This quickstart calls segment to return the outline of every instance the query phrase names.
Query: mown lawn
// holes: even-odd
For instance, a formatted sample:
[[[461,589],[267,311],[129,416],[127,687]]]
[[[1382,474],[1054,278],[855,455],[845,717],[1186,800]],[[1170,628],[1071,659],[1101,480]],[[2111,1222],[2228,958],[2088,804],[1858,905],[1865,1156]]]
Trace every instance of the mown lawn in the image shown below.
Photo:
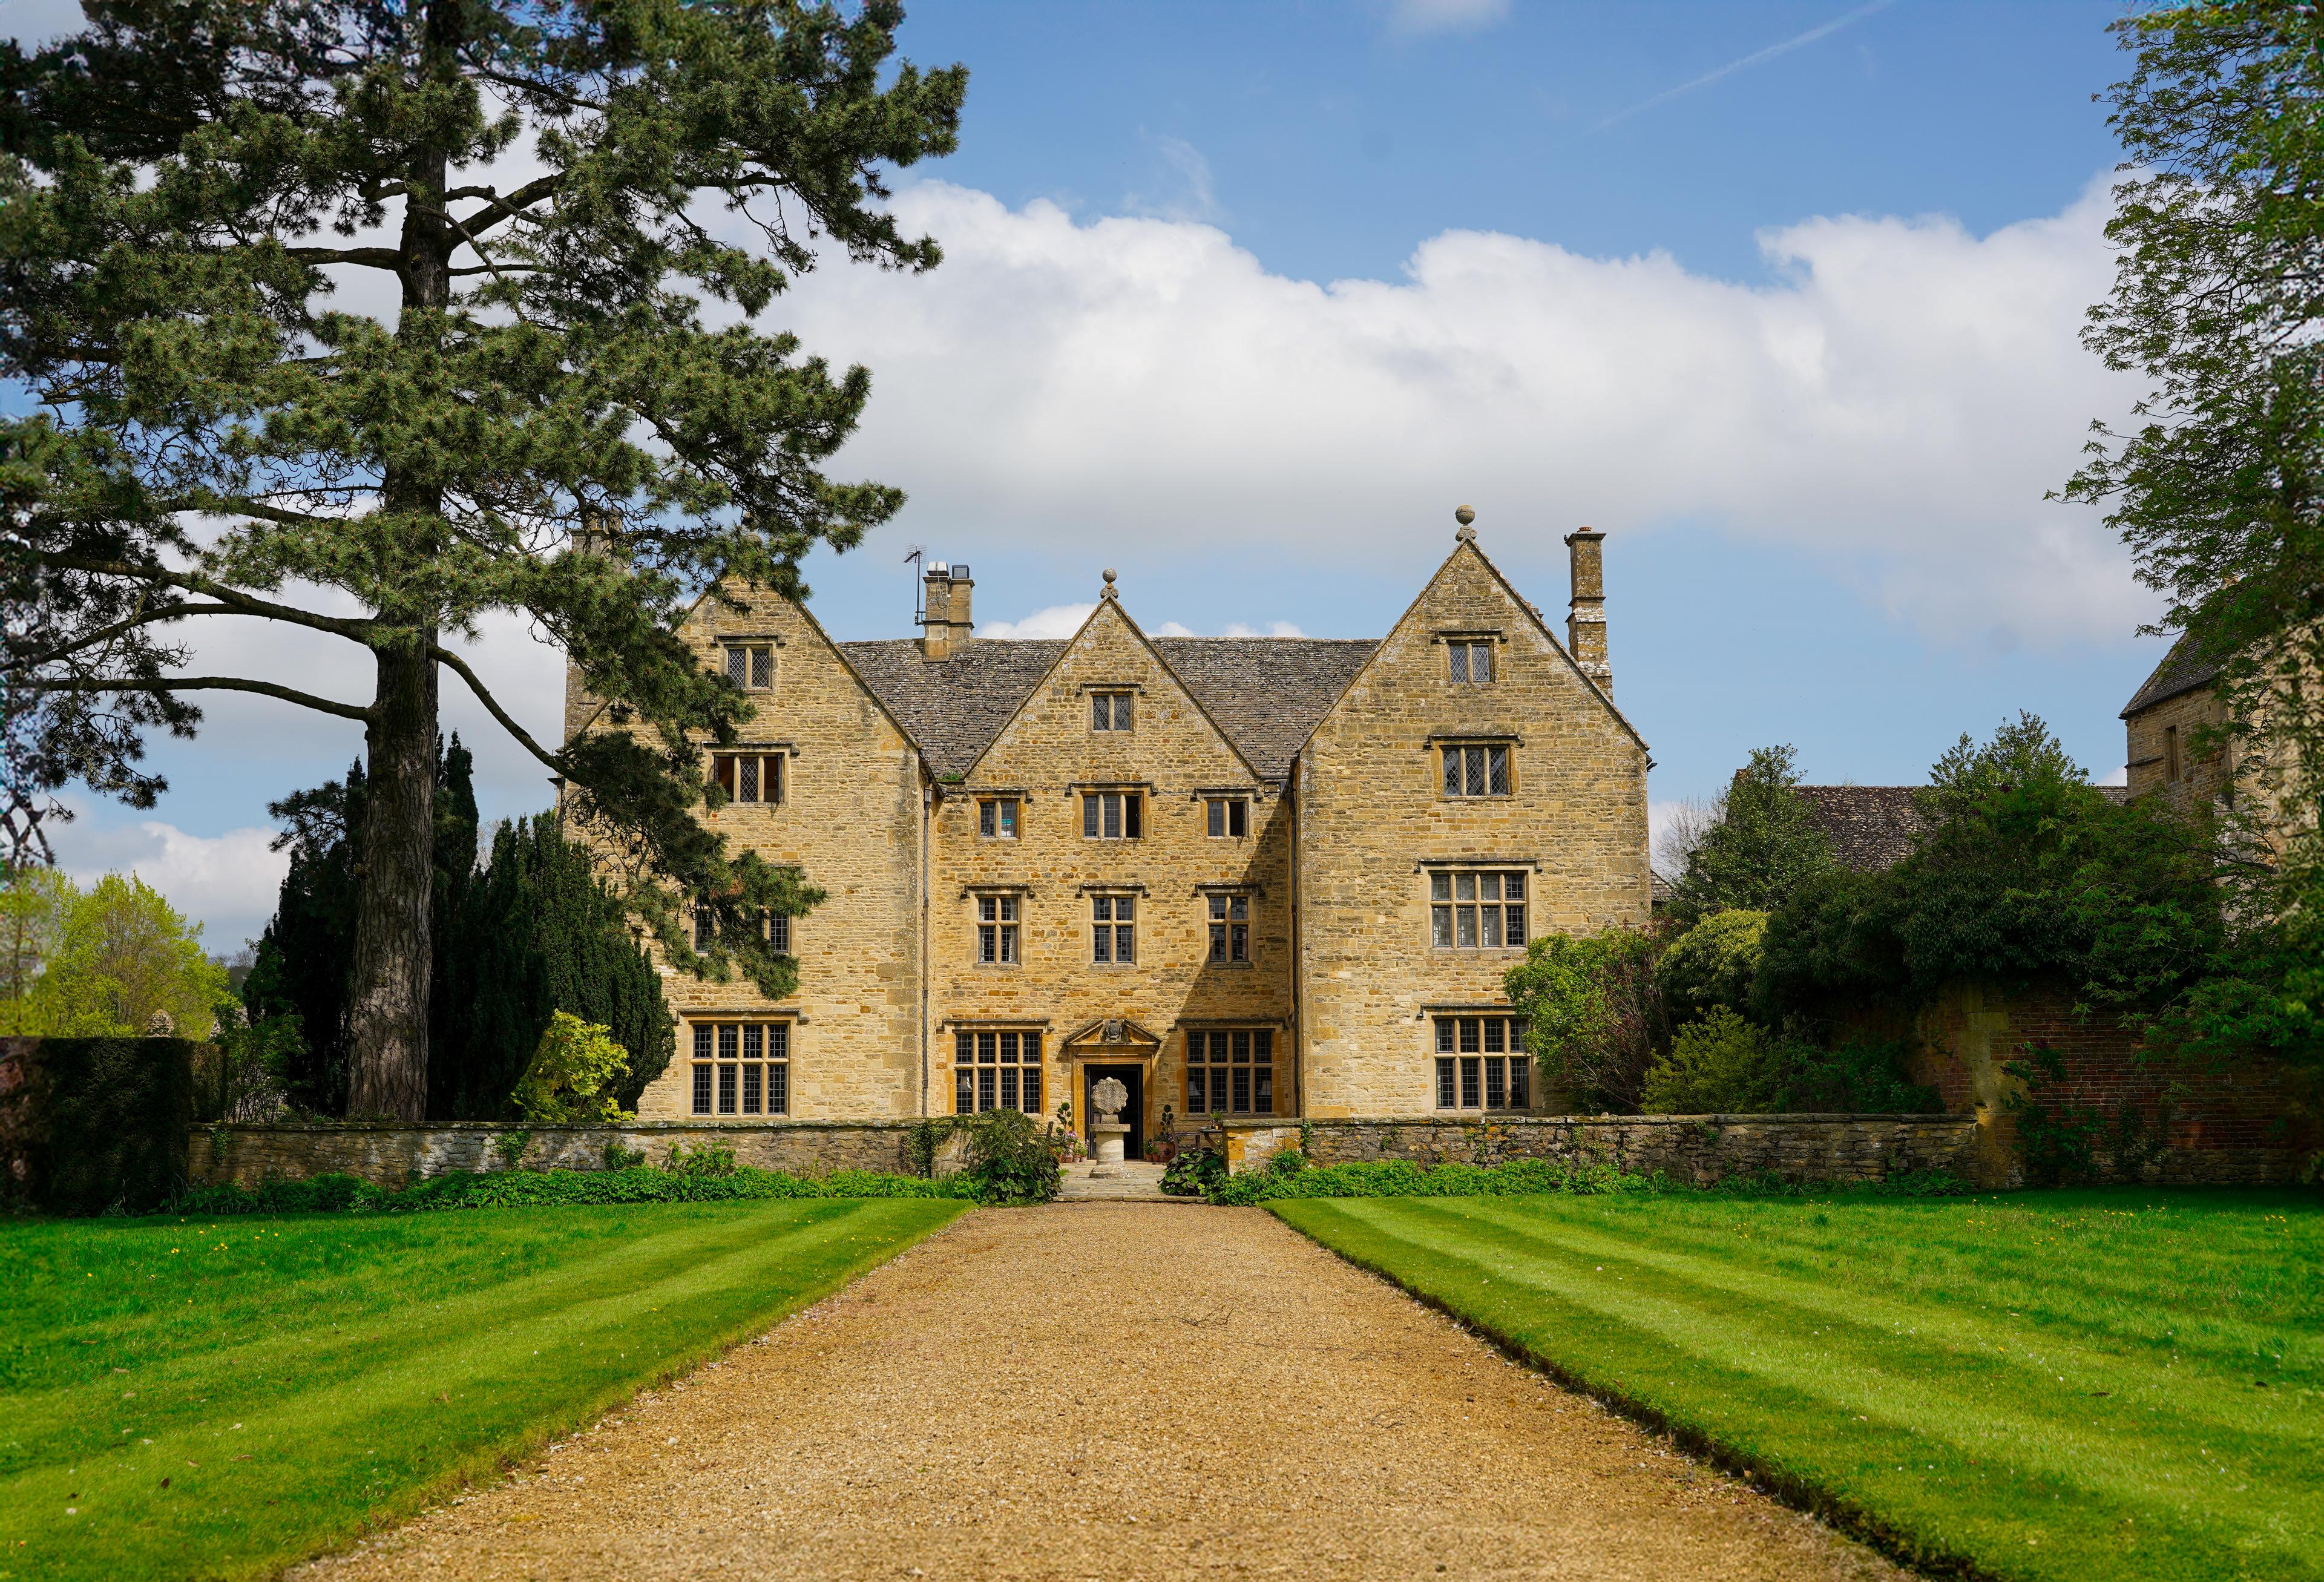
[[[2057,1578],[2324,1578],[2324,1210],[2313,1196],[2127,1190],[1946,1200],[1738,1200],[1700,1196],[1305,1200],[1268,1205],[1294,1228],[1443,1306],[1582,1384],[1706,1439],[1925,1562],[1965,1562],[1992,1577]]]
[[[815,1300],[954,1218],[969,1205],[938,1200],[816,1200],[498,1209],[375,1218],[334,1216],[0,1223],[0,1578],[228,1577],[264,1573],[418,1506],[429,1495]]]

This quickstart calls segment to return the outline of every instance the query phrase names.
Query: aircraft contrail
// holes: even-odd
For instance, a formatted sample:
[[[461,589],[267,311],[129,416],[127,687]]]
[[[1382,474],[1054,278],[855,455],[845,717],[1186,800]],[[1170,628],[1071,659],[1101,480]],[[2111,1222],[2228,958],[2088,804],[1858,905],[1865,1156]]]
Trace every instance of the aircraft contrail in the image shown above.
[[[1829,22],[1719,67],[1704,74],[1611,115],[1595,124],[1592,131],[1602,131],[1637,114],[1655,107],[1757,64],[1819,41],[1895,4],[1895,0],[1872,0]]]

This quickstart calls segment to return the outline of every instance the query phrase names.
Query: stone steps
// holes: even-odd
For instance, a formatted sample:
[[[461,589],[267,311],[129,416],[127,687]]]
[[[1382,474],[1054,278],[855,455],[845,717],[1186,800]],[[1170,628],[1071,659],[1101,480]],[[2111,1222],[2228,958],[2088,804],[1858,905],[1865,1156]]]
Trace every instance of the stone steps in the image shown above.
[[[1059,1201],[1122,1201],[1203,1203],[1200,1198],[1173,1198],[1161,1192],[1158,1186],[1166,1169],[1163,1165],[1139,1161],[1116,1164],[1075,1163],[1063,1166]]]

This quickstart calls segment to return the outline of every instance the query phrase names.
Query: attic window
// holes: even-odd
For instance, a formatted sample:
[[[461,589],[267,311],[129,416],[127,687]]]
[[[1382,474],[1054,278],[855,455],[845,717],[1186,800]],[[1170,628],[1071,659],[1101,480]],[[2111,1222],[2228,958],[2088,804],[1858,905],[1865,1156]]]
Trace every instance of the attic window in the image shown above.
[[[748,690],[765,690],[772,687],[774,674],[774,652],[772,645],[761,643],[730,643],[725,646],[725,673],[728,680],[738,688]]]
[[[1114,692],[1094,692],[1091,694],[1091,727],[1094,731],[1130,731],[1132,728],[1132,694],[1126,691]]]
[[[1451,681],[1456,683],[1488,684],[1494,678],[1492,641],[1480,639],[1457,639],[1447,642]]]

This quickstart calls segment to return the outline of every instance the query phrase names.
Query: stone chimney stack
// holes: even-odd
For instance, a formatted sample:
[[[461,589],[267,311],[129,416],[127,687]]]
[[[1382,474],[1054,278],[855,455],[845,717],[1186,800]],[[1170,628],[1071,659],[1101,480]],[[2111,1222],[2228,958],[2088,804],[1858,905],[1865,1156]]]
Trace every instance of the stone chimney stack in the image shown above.
[[[973,635],[973,582],[968,566],[930,562],[924,575],[921,621],[924,658],[941,661],[964,649]]]
[[[1604,606],[1602,546],[1605,535],[1586,526],[1563,538],[1570,550],[1571,597],[1569,621],[1569,650],[1580,667],[1610,697],[1611,688]]]

